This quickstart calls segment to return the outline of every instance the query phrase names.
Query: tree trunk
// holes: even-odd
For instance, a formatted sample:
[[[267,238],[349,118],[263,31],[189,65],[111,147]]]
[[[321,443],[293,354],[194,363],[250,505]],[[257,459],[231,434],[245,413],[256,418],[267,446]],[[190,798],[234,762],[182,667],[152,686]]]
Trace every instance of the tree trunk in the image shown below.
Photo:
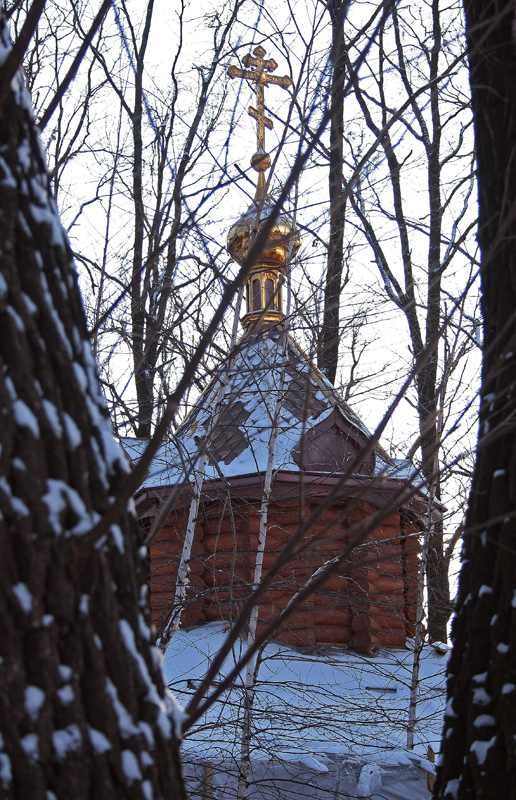
[[[343,185],[343,88],[345,73],[345,47],[343,27],[343,14],[345,3],[340,0],[331,0],[329,6],[332,24],[332,49],[333,69],[331,91],[330,152],[329,192],[330,200],[330,235],[329,239],[324,304],[324,315],[320,339],[319,367],[330,381],[334,384],[338,363],[339,341],[340,296],[343,266],[343,245],[345,214],[345,204],[342,199]]]
[[[142,287],[143,255],[145,212],[143,193],[143,151],[142,128],[143,104],[143,77],[145,57],[152,19],[154,0],[149,0],[147,7],[145,25],[139,50],[136,54],[135,89],[134,111],[132,117],[132,128],[134,152],[132,169],[134,213],[135,223],[131,289],[132,343],[135,383],[138,406],[138,423],[137,436],[144,438],[151,435],[154,393],[154,372],[149,370],[145,352],[146,304],[146,291]]]
[[[150,615],[146,594],[146,552],[136,523],[129,511],[93,549],[81,545],[82,536],[107,509],[125,478],[125,461],[114,441],[97,379],[71,254],[51,195],[42,152],[30,110],[30,99],[17,75],[0,119],[0,388],[2,419],[0,430],[0,770],[4,797],[18,800],[142,798],[184,798],[172,698],[166,691],[151,641]],[[0,19],[2,47],[10,47],[4,19]]]
[[[486,332],[482,376],[480,426],[476,465],[467,518],[456,615],[453,625],[453,649],[448,672],[448,701],[442,748],[443,755],[434,794],[435,798],[516,798],[516,769],[515,746],[516,724],[516,447],[513,400],[516,381],[515,334],[516,284],[515,218],[516,184],[516,57],[514,45],[514,5],[471,0],[465,3],[478,166],[479,200],[479,242],[482,252],[482,307]]]
[[[445,266],[441,262],[442,219],[443,211],[442,186],[442,132],[439,77],[439,60],[442,50],[440,0],[432,0],[432,45],[429,51],[430,109],[430,126],[413,87],[396,4],[391,7],[398,59],[398,72],[407,94],[426,152],[429,209],[426,311],[426,329],[423,337],[418,314],[418,294],[412,254],[411,224],[408,219],[402,172],[405,162],[399,160],[400,151],[388,132],[383,135],[381,144],[386,157],[393,194],[393,206],[399,237],[401,259],[404,274],[403,289],[389,266],[389,261],[381,240],[364,212],[359,190],[351,203],[363,225],[366,236],[373,250],[387,295],[406,316],[414,359],[418,359],[435,340],[441,324],[441,280]],[[437,348],[431,352],[416,381],[422,472],[428,480],[430,490],[439,501],[438,471],[439,441],[437,433],[437,411],[439,392],[437,385],[439,356]],[[447,561],[444,557],[442,527],[436,527],[429,541],[427,578],[428,586],[428,633],[431,641],[446,641],[450,606]],[[370,101],[362,90],[357,76],[348,61],[348,67],[357,98],[369,129],[378,137],[382,129],[375,123]],[[381,28],[379,33],[382,116],[382,126],[386,123],[390,111],[386,105],[383,87],[384,59],[391,71],[390,57],[383,55],[383,34]]]

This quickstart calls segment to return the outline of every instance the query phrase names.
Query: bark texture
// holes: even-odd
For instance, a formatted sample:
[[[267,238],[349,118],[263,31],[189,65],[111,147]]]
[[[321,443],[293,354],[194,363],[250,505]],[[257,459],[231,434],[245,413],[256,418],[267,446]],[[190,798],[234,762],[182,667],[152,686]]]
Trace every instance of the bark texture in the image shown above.
[[[516,447],[514,412],[516,377],[516,253],[514,249],[516,185],[516,59],[513,3],[469,0],[465,3],[477,150],[480,218],[479,237],[483,260],[482,279],[482,304],[485,328],[485,343],[481,395],[480,429],[476,465],[467,518],[457,606],[453,627],[453,649],[448,672],[448,703],[443,736],[442,759],[434,794],[435,798],[505,798],[516,798]]]
[[[152,642],[146,582],[146,551],[132,514],[128,512],[92,550],[80,545],[82,537],[106,509],[124,479],[126,466],[111,432],[92,357],[71,253],[49,190],[44,159],[30,109],[30,100],[17,75],[14,80],[0,123],[0,473],[0,797],[21,800],[53,800],[183,798],[173,702],[164,686]],[[1,49],[10,47],[4,20],[0,18]]]
[[[344,242],[345,204],[342,199],[343,189],[343,137],[344,133],[343,108],[343,91],[346,57],[343,24],[347,2],[343,0],[332,0],[328,5],[332,26],[332,53],[333,67],[331,91],[330,150],[329,181],[330,215],[330,235],[329,240],[324,305],[324,315],[321,333],[321,347],[318,361],[321,370],[334,384],[337,370],[340,338],[340,301],[344,252]]]

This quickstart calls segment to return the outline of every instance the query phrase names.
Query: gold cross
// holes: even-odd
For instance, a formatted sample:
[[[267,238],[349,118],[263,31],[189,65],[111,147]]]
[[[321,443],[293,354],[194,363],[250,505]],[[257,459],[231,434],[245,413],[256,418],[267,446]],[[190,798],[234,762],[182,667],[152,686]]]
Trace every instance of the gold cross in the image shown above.
[[[253,52],[255,57],[249,54],[245,55],[242,60],[246,67],[254,67],[254,69],[242,69],[232,65],[227,71],[230,78],[240,77],[248,80],[256,85],[257,110],[250,105],[248,112],[257,122],[257,147],[259,151],[265,152],[265,127],[272,129],[273,125],[272,121],[265,116],[264,87],[270,84],[278,85],[286,89],[294,83],[289,76],[279,77],[270,75],[278,66],[274,59],[264,60],[265,49],[258,45]]]

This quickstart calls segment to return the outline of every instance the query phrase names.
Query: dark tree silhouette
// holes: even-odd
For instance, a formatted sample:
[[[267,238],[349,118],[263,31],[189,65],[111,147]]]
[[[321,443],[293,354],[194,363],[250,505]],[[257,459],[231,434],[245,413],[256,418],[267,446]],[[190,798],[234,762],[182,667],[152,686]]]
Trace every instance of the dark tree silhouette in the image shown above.
[[[90,348],[73,260],[50,192],[45,162],[20,72],[10,82],[0,68],[3,106],[0,118],[0,392],[1,413],[0,440],[0,774],[2,799],[101,798],[184,798],[180,772],[173,700],[164,687],[152,641],[146,588],[146,554],[141,534],[129,509],[95,546],[85,546],[84,535],[106,510],[125,478],[126,466],[111,431]],[[4,18],[0,15],[0,48],[5,66],[11,48]]]
[[[478,237],[482,252],[482,304],[485,332],[479,437],[475,472],[468,510],[457,606],[453,627],[453,649],[448,672],[448,701],[443,738],[442,759],[434,796],[438,798],[505,798],[516,798],[516,452],[515,423],[516,347],[516,254],[514,243],[516,232],[516,52],[514,44],[514,2],[486,2],[482,0],[468,0],[465,4],[477,151],[480,219]]]
[[[344,87],[346,56],[344,33],[344,24],[348,3],[343,0],[330,0],[328,7],[332,28],[332,62],[330,135],[329,172],[330,226],[328,248],[327,273],[324,292],[324,316],[321,334],[319,365],[330,381],[334,384],[338,365],[340,336],[340,302],[344,255],[344,230],[346,206],[343,186]]]

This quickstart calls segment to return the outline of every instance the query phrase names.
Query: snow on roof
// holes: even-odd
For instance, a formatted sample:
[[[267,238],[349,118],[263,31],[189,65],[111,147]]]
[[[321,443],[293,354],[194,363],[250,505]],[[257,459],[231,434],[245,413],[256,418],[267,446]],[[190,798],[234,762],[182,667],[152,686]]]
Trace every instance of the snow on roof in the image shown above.
[[[253,763],[266,761],[301,762],[316,771],[324,771],[335,758],[356,766],[359,772],[364,765],[376,765],[384,771],[393,768],[418,766],[430,772],[434,769],[427,759],[427,749],[430,744],[436,753],[439,749],[445,698],[445,672],[447,657],[427,644],[422,652],[414,750],[407,750],[405,743],[413,654],[411,650],[381,650],[372,658],[342,648],[320,647],[310,653],[278,643],[270,643],[265,648],[259,670],[254,707],[252,758]],[[215,762],[230,761],[239,757],[243,698],[243,674],[242,679],[222,696],[192,730],[188,731],[183,744],[184,757],[189,761],[197,757]],[[171,642],[163,663],[165,679],[180,703],[187,705],[208,665],[223,644],[227,623],[210,623],[190,630],[180,630]],[[239,641],[221,671],[221,675],[227,674],[247,645]]]
[[[163,443],[152,464],[145,486],[163,486],[179,482],[187,470],[195,467],[200,447],[212,422],[218,397],[220,402],[218,422],[212,432],[209,446],[212,456],[205,472],[206,480],[266,472],[269,443],[277,404],[280,399],[279,427],[273,469],[294,472],[300,471],[295,455],[308,434],[337,409],[345,422],[363,441],[371,435],[360,419],[344,401],[337,391],[289,336],[287,341],[286,358],[282,334],[277,332],[252,338],[245,342],[229,367],[229,378],[224,395],[220,401],[221,382],[224,378],[224,370],[220,369],[199,399],[173,439]],[[375,449],[374,472],[404,478],[408,476],[408,467],[396,464],[378,445]],[[145,441],[126,438],[121,441],[131,460],[136,461],[145,446]]]

